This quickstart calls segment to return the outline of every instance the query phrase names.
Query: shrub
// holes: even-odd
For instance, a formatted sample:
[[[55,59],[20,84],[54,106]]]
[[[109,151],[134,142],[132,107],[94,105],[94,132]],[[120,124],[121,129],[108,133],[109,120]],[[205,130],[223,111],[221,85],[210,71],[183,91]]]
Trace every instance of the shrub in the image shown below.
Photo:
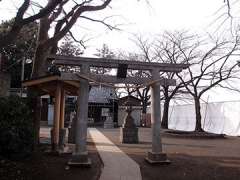
[[[32,151],[33,145],[33,120],[31,114],[31,108],[28,107],[26,101],[17,96],[6,97],[0,98],[0,155],[7,158],[16,158],[23,157],[27,155]]]

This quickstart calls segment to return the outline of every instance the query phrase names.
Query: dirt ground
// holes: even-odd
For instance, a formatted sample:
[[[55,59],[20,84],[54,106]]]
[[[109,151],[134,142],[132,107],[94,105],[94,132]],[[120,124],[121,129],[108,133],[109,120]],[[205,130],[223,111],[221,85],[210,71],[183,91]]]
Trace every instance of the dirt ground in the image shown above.
[[[88,139],[88,143],[89,155],[92,160],[92,164],[91,168],[86,168],[72,167],[69,169],[66,163],[67,163],[71,156],[71,154],[63,155],[60,156],[56,155],[52,155],[45,153],[42,151],[26,159],[20,161],[16,161],[0,160],[0,180],[97,180],[101,174],[101,170],[103,165],[99,156],[95,148],[94,142],[93,144],[91,140],[92,139]]]
[[[143,180],[218,180],[240,180],[240,138],[229,137],[224,139],[205,139],[196,138],[198,139],[181,137],[167,136],[163,135],[162,142],[163,140],[163,149],[168,155],[169,160],[171,161],[171,165],[149,165],[144,159],[147,153],[151,148],[151,129],[147,128],[139,128],[139,134],[140,144],[121,144],[119,141],[119,129],[110,130],[102,129],[98,129],[106,136],[118,146],[122,150],[137,162],[140,166]]]
[[[163,135],[162,139],[164,152],[166,152],[171,163],[170,165],[149,165],[144,159],[147,153],[151,148],[151,128],[139,128],[139,134],[140,144],[121,144],[119,141],[119,129],[113,129],[109,130],[103,129],[98,129],[122,150],[138,163],[140,166],[143,180],[226,180],[240,180],[240,137],[230,137],[223,139],[203,139],[199,138],[195,139],[191,138],[178,137]],[[66,180],[96,180],[100,176],[103,165],[95,147],[90,137],[88,140],[88,145],[89,155],[92,160],[92,168],[74,168],[66,169],[66,163],[70,158],[71,155],[57,156],[41,153],[21,161],[16,162],[10,161],[0,161],[0,180]],[[49,141],[47,138],[48,134],[48,130],[42,133],[45,139],[45,143]]]

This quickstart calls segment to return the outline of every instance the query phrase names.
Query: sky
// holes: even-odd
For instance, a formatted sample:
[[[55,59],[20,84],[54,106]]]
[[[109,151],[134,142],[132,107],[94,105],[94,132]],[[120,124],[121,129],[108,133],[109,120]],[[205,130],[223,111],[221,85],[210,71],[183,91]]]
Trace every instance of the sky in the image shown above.
[[[120,29],[111,31],[104,26],[96,23],[88,22],[84,20],[79,21],[73,29],[73,33],[80,39],[89,40],[84,44],[89,48],[85,51],[87,55],[91,55],[96,48],[101,48],[103,43],[107,44],[112,49],[120,49],[127,50],[131,49],[135,46],[131,39],[133,38],[133,34],[148,36],[155,34],[159,34],[166,30],[170,31],[179,30],[187,30],[200,33],[207,32],[213,32],[217,29],[217,24],[221,24],[221,18],[216,24],[215,19],[219,16],[222,15],[225,9],[218,11],[224,4],[222,0],[113,0],[110,5],[111,7],[99,12],[91,14],[91,17],[99,19],[104,19],[105,17],[109,17],[106,22],[114,25],[117,24]],[[1,15],[0,20],[4,20],[9,19],[15,15],[16,9],[23,2],[19,0],[2,0],[0,3],[0,7]],[[40,0],[37,2],[46,2],[46,0]],[[31,8],[28,13],[32,13]]]
[[[138,1],[136,0],[117,0],[112,2],[112,10],[108,10],[107,14],[117,16],[112,18],[112,19],[118,23],[123,23],[119,27],[122,31],[110,31],[103,28],[101,32],[99,28],[93,30],[93,34],[100,35],[94,40],[96,41],[88,42],[93,46],[97,44],[97,46],[101,45],[103,42],[109,45],[112,49],[124,48],[128,50],[135,46],[131,40],[133,38],[133,34],[140,34],[144,36],[150,36],[153,34],[158,34],[164,31],[187,30],[194,32],[202,33],[207,32],[214,32],[217,24],[214,23],[216,18],[224,12],[222,11],[215,14],[215,13],[223,4],[223,0],[193,0],[150,0],[148,5],[145,0]]]
[[[84,55],[91,56],[95,53],[97,48],[100,49],[105,42],[112,50],[116,51],[120,50],[125,51],[138,51],[133,41],[133,34],[141,35],[146,37],[157,34],[160,34],[165,31],[187,30],[194,33],[198,33],[202,34],[207,33],[224,36],[224,34],[229,32],[229,21],[227,21],[223,24],[221,24],[226,16],[223,12],[226,12],[226,7],[222,7],[224,6],[223,0],[146,0],[113,0],[108,8],[103,11],[96,13],[90,15],[97,19],[103,19],[108,16],[107,21],[111,24],[117,24],[120,30],[109,30],[103,25],[82,20],[78,22],[72,31],[77,38],[87,40],[85,44],[87,48]],[[1,15],[0,20],[5,20],[9,19],[15,15],[16,9],[22,1],[18,0],[2,0],[0,3],[0,9]],[[211,100],[208,95],[204,98],[210,101],[236,100],[236,95],[231,92],[226,92],[226,96],[214,96],[214,100]],[[234,14],[239,9],[240,3],[235,3],[232,10]],[[47,0],[38,0],[43,2]],[[87,16],[90,14],[83,14]],[[219,90],[215,93],[218,94]],[[29,13],[32,13],[30,9]]]

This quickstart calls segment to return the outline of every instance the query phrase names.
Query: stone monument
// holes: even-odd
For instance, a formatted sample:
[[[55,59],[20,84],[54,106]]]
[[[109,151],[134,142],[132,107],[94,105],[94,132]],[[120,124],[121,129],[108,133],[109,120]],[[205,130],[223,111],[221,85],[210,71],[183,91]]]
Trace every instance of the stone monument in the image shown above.
[[[134,120],[131,115],[132,110],[132,106],[131,102],[127,101],[124,105],[126,105],[127,106],[126,111],[127,113],[124,119],[124,121],[123,125],[120,129],[120,141],[123,143],[137,143],[139,142],[138,137],[138,129],[135,124]]]

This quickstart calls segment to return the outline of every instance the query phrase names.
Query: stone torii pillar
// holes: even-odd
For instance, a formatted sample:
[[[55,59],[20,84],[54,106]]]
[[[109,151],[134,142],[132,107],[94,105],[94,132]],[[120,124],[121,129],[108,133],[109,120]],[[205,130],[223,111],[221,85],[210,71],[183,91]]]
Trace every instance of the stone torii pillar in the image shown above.
[[[80,87],[78,93],[78,103],[77,114],[75,134],[75,150],[70,161],[68,163],[69,165],[78,166],[89,166],[91,165],[91,161],[88,157],[88,153],[86,144],[87,140],[87,130],[88,110],[89,88],[89,81],[85,79],[81,79],[80,82]],[[81,68],[81,72],[85,74],[88,74],[90,70],[88,65],[82,65]]]
[[[160,83],[158,82],[154,82],[151,86],[151,112],[152,132],[152,149],[149,153],[148,151],[146,159],[149,163],[154,164],[162,164],[169,163],[171,162],[167,159],[167,155],[162,151],[161,131],[161,115],[160,96]],[[153,80],[155,80],[159,79],[159,71],[156,70],[151,72],[152,74]]]

